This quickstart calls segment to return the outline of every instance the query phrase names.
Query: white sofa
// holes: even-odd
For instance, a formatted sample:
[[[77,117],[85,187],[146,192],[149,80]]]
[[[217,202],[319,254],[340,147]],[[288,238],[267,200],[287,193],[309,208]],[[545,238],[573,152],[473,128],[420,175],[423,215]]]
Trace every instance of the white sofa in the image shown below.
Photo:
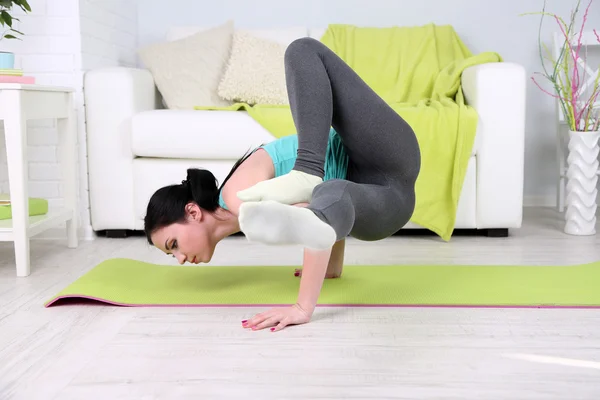
[[[161,186],[181,182],[188,167],[208,168],[221,182],[237,159],[248,149],[275,138],[244,112],[181,110],[165,110],[150,71],[143,69],[116,67],[92,70],[85,75],[85,93],[91,222],[94,231],[105,231],[112,236],[120,236],[131,230],[142,230],[147,202],[152,193]],[[522,224],[526,77],[523,66],[504,62],[471,67],[462,74],[462,86],[467,102],[476,109],[479,116],[477,135],[458,207],[456,229],[476,229],[489,234],[505,236],[510,228],[519,228]],[[294,28],[282,30],[255,30],[256,35],[288,43],[299,37],[308,36],[320,38],[325,29]],[[189,35],[201,28],[173,28],[166,38],[172,40]],[[410,222],[405,228],[419,228]]]

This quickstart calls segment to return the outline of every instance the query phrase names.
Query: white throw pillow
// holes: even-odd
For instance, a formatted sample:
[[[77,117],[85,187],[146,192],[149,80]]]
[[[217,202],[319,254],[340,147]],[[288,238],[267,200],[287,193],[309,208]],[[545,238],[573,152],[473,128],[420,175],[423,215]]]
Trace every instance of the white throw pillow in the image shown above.
[[[231,54],[221,81],[218,87],[218,93],[223,99],[251,104],[289,105],[285,79],[284,57],[286,46],[277,42],[257,37],[243,31],[236,31],[233,36]]]
[[[150,71],[167,107],[171,109],[192,109],[196,106],[227,106],[232,103],[218,97],[217,88],[222,76],[226,63],[230,55],[234,26],[233,21],[228,21],[222,25],[195,34],[179,40],[150,45],[137,51],[143,63]]]

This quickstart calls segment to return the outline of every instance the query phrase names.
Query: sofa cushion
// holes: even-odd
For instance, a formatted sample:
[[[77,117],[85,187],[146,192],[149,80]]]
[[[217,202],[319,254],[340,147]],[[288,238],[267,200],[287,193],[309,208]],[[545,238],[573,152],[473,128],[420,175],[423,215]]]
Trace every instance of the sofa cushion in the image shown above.
[[[258,37],[245,32],[235,32],[233,37],[231,54],[218,87],[218,95],[224,99],[236,102],[242,102],[250,104],[267,104],[284,105],[289,104],[286,86],[284,60],[286,45],[275,41]]]
[[[261,144],[270,142],[275,139],[272,135],[244,111],[173,110],[152,110],[138,113],[132,118],[132,135],[131,139],[133,155],[139,157],[179,158],[196,159],[230,160],[239,158],[247,151]]]
[[[250,149],[276,139],[271,134],[244,111],[173,110],[152,110],[138,113],[132,118],[132,135],[131,139],[133,155],[137,157],[151,157],[185,159],[230,160],[238,158]],[[480,142],[478,129],[471,154],[475,156]]]
[[[232,20],[222,25],[175,41],[169,41],[152,44],[140,49],[138,53],[142,62],[151,72],[157,87],[163,98],[165,105],[171,109],[192,109],[196,106],[226,106],[231,104],[218,96],[217,88],[230,55],[234,26]]]

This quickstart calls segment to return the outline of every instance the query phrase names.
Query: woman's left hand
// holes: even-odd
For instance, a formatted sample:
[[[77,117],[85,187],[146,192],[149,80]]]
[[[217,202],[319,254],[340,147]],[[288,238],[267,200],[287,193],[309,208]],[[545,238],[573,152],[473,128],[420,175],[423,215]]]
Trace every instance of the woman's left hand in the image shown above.
[[[274,308],[268,311],[261,313],[246,321],[242,321],[242,327],[254,330],[259,330],[271,327],[271,331],[278,331],[289,325],[294,325],[307,323],[310,321],[311,315],[296,303],[292,306],[288,307]]]

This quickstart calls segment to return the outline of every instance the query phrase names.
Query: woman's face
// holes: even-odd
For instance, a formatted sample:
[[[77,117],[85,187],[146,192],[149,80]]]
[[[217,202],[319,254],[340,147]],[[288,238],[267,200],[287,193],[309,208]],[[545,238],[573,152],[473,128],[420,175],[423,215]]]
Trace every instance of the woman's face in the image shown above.
[[[152,243],[158,248],[167,254],[171,254],[182,264],[186,262],[197,264],[198,263],[208,263],[212,258],[216,244],[213,239],[210,219],[204,218],[204,213],[196,204],[190,204],[186,207],[187,215],[187,220],[183,223],[175,223],[160,229],[151,235]]]

